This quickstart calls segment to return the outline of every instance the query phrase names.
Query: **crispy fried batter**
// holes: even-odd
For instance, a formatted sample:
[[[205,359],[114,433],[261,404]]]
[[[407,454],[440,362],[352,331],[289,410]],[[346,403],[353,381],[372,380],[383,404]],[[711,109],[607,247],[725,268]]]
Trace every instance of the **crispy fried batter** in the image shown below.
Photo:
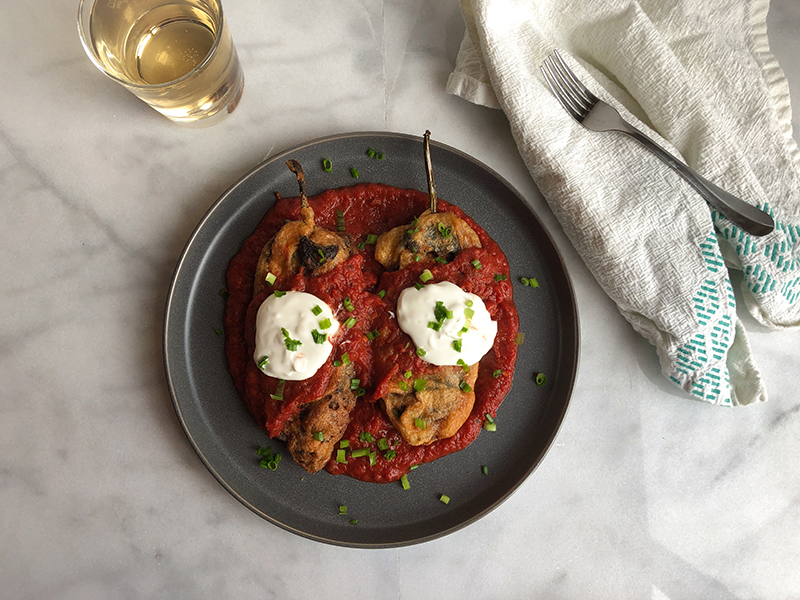
[[[449,261],[464,248],[481,247],[480,239],[473,229],[462,219],[452,213],[446,212],[433,213],[427,209],[411,224],[396,227],[378,237],[375,248],[375,258],[388,270],[402,269],[414,262],[416,256],[442,257]]]
[[[351,252],[351,239],[347,236],[338,234],[316,225],[314,221],[314,212],[308,202],[305,191],[305,182],[302,167],[295,161],[291,160],[286,163],[296,175],[300,189],[301,208],[300,213],[300,220],[287,222],[263,248],[256,267],[254,285],[254,296],[265,288],[267,275],[271,273],[279,279],[295,274],[304,268],[310,271],[311,276],[321,275],[329,272],[348,258]]]
[[[281,438],[285,440],[290,453],[297,464],[310,473],[314,473],[322,469],[331,457],[334,447],[342,437],[350,420],[350,414],[356,403],[356,399],[348,384],[355,374],[352,364],[335,368],[326,392],[321,398],[302,407],[299,413],[286,422],[281,433]],[[320,441],[314,437],[319,431],[324,439]]]
[[[425,388],[421,391],[416,391],[409,384],[406,392],[395,382],[383,399],[386,414],[394,426],[408,443],[415,446],[428,445],[438,440],[453,436],[468,418],[475,400],[474,390],[465,393],[460,387],[464,381],[472,388],[477,378],[479,364],[471,365],[466,374],[460,366],[451,366],[438,367],[433,375],[427,377]],[[424,428],[419,426],[424,422]]]

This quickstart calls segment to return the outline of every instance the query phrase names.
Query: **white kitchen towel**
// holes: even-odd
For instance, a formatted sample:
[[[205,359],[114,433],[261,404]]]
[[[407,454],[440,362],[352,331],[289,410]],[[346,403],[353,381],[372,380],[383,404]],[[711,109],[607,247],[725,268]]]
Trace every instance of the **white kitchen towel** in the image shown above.
[[[739,318],[728,267],[742,269],[742,291],[749,311],[761,323],[773,329],[800,328],[800,153],[792,136],[788,86],[775,58],[769,52],[766,29],[767,0],[613,0],[578,2],[571,0],[461,0],[467,30],[447,91],[476,103],[504,110],[519,149],[532,177],[590,270],[632,326],[656,346],[664,375],[694,397],[719,405],[742,405],[767,399],[766,390]],[[572,120],[553,96],[540,73],[541,62],[556,47],[590,90],[619,109],[623,117],[717,185],[768,211],[776,221],[776,230],[763,238],[748,235],[710,207],[684,181],[625,134],[591,132]]]

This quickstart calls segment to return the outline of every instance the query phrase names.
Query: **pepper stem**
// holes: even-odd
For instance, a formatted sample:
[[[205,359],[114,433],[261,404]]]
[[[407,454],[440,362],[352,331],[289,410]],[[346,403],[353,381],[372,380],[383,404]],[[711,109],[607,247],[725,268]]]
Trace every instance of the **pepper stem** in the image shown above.
[[[432,167],[430,152],[430,131],[426,130],[424,137],[424,153],[427,178],[429,195],[429,207],[431,213],[437,213],[437,199],[436,190]]]

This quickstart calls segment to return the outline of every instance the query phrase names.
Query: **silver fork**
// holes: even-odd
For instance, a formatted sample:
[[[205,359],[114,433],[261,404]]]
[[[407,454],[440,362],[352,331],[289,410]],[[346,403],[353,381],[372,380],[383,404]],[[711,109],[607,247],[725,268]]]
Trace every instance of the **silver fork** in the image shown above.
[[[616,131],[627,133],[651,151],[680,175],[709,203],[735,224],[750,234],[757,236],[765,235],[773,231],[775,224],[770,215],[725,191],[702,177],[681,161],[659,146],[643,133],[624,120],[615,108],[598,98],[580,82],[556,50],[546,58],[541,67],[542,72],[549,87],[568,113],[577,121],[590,130],[601,132]]]

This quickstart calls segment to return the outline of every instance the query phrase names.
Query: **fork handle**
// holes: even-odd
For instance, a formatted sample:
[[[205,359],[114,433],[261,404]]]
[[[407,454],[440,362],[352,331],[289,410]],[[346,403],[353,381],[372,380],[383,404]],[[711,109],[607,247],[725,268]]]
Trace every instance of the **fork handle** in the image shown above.
[[[651,151],[680,175],[710,204],[716,208],[737,226],[754,236],[761,236],[766,235],[774,230],[775,224],[773,218],[765,212],[718,187],[701,176],[680,160],[659,146],[643,133],[634,127],[626,123],[627,127],[619,130],[630,135]]]

